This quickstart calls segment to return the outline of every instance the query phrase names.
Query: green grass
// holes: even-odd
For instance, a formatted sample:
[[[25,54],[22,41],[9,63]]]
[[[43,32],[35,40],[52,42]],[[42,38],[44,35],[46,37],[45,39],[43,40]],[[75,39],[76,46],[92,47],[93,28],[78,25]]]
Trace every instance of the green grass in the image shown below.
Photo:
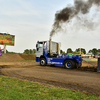
[[[92,95],[87,95],[76,91],[68,90],[70,89],[59,88],[45,84],[36,83],[27,81],[20,80],[15,78],[12,78],[0,75],[0,100],[100,100],[100,96]]]

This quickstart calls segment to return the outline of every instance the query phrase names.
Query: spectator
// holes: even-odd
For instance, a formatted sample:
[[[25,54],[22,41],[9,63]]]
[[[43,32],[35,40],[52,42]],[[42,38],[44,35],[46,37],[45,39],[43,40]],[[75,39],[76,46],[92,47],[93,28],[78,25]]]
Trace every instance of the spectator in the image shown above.
[[[3,49],[2,50],[0,46],[0,56],[2,56],[1,51],[5,49],[5,45]]]

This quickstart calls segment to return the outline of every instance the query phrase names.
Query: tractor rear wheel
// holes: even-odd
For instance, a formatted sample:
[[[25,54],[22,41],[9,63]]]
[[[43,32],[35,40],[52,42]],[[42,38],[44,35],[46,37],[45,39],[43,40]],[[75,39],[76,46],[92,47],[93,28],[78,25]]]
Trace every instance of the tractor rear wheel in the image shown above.
[[[66,60],[64,63],[64,67],[67,69],[74,69],[75,67],[75,62],[71,60]]]

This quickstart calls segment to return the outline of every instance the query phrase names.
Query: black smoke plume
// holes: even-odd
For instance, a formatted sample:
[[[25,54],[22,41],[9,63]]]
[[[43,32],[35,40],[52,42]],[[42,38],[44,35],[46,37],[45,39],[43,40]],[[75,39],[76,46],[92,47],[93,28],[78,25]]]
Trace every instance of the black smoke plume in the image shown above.
[[[65,8],[61,10],[56,12],[55,17],[55,19],[52,30],[50,33],[50,38],[56,33],[60,30],[62,29],[62,23],[66,22],[70,22],[69,21],[80,13],[82,14],[86,14],[89,13],[90,9],[93,5],[96,5],[98,8],[100,5],[100,0],[86,0],[88,1],[84,0],[74,0],[74,5],[72,6],[68,6]]]

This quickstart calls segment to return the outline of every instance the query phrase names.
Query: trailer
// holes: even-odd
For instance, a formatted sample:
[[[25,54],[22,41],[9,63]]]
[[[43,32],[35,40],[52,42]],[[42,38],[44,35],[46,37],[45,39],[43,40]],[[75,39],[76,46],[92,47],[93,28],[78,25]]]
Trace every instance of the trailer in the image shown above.
[[[80,55],[70,55],[64,54],[66,55],[60,54],[60,43],[55,42],[51,41],[51,39],[48,41],[37,41],[36,46],[36,62],[40,62],[41,67],[42,66],[46,66],[47,64],[54,65],[62,65],[67,69],[71,69],[81,67],[82,63],[82,56]]]

